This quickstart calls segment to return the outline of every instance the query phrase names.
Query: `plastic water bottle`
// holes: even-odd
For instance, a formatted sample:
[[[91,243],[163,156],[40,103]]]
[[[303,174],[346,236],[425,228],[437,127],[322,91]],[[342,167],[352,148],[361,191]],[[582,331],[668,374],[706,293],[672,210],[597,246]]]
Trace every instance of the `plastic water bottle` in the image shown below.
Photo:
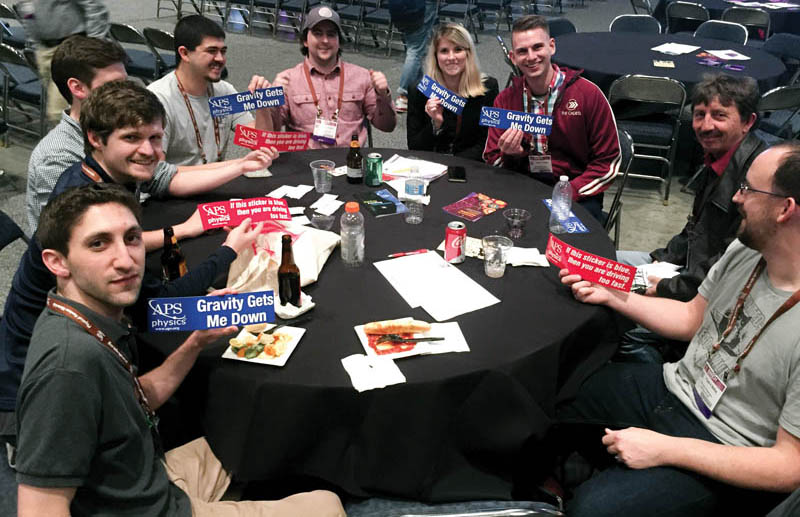
[[[365,241],[364,218],[359,210],[359,206],[357,202],[352,201],[345,204],[345,212],[340,218],[341,256],[342,260],[346,267],[360,267],[363,263],[364,259]]]
[[[566,175],[562,175],[554,187],[551,199],[551,212],[549,222],[549,229],[551,233],[558,234],[566,233],[567,229],[563,224],[569,218],[571,209],[572,199],[572,188]]]

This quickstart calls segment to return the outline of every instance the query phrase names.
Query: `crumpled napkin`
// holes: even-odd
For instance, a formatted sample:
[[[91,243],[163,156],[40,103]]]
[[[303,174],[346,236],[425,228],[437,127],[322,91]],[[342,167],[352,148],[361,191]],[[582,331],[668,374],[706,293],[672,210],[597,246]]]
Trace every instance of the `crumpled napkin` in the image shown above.
[[[342,364],[349,375],[354,388],[359,392],[379,388],[383,388],[387,386],[407,382],[405,377],[391,358],[379,356],[370,356],[359,354],[355,354],[341,359]]]
[[[506,259],[507,263],[513,266],[527,266],[548,267],[549,263],[544,255],[539,252],[537,248],[527,248],[513,247],[507,252]]]
[[[312,300],[311,296],[306,294],[301,291],[301,306],[297,307],[291,304],[281,305],[276,295],[275,314],[280,318],[286,320],[295,318],[307,312],[316,306]]]

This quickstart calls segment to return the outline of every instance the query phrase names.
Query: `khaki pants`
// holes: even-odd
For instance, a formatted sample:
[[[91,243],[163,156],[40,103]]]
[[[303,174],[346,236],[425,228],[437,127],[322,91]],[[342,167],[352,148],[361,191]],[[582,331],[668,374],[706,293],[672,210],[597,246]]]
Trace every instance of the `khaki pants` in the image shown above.
[[[52,59],[57,47],[47,47],[40,43],[36,50],[36,56],[37,64],[42,84],[47,84],[47,90],[46,94],[47,104],[46,108],[47,118],[50,122],[56,124],[60,121],[62,112],[68,107],[68,103],[61,94],[51,77],[51,65]]]
[[[344,517],[345,513],[338,496],[331,492],[321,490],[293,495],[277,501],[219,501],[230,483],[231,478],[214,455],[204,438],[199,438],[180,447],[168,451],[165,456],[165,465],[170,480],[189,495],[194,517],[258,516],[263,517]]]

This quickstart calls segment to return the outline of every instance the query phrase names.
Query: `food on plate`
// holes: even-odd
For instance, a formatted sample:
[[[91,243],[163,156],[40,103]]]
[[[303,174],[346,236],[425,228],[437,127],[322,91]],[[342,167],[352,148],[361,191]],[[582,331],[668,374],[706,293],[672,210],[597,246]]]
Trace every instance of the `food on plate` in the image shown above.
[[[258,334],[252,334],[246,326],[235,338],[231,338],[229,342],[232,352],[238,357],[249,359],[271,359],[279,357],[287,351],[287,346],[292,339],[292,336],[286,333],[276,332],[272,334],[267,334],[263,332],[267,325],[252,325],[251,328],[261,327]]]
[[[388,341],[377,343],[378,339],[384,334],[374,334],[367,334],[368,344],[375,352],[378,355],[390,354],[409,351],[414,349],[417,343],[408,343]],[[405,332],[397,334],[403,338],[409,338],[414,337],[412,333]]]
[[[406,334],[421,333],[430,331],[431,327],[429,323],[422,321],[409,318],[372,322],[365,324],[363,329],[366,335],[395,334]],[[403,336],[406,337],[414,337],[412,336]]]
[[[244,329],[253,334],[257,335],[266,330],[268,324],[266,323],[260,323],[258,324],[244,325]]]

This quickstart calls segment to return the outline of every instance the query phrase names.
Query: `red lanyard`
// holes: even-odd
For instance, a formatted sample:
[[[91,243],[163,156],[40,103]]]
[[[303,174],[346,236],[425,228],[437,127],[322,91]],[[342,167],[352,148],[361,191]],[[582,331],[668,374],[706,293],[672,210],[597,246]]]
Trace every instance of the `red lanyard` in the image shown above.
[[[762,257],[754,269],[740,294],[734,307],[728,324],[717,343],[713,345],[709,353],[709,357],[715,353],[720,349],[721,344],[733,330],[736,322],[742,310],[745,301],[752,289],[759,276],[763,271],[766,265],[766,261]],[[739,355],[736,360],[733,370],[736,374],[740,371],[742,362],[752,350],[756,342],[766,328],[775,320],[794,306],[800,299],[800,289],[793,293],[791,297],[784,302],[756,333],[751,339],[745,348]],[[727,379],[727,372],[724,378]]]
[[[322,111],[319,100],[311,79],[310,71],[306,62],[304,62],[303,65],[305,76],[317,110],[317,117],[322,117]],[[343,102],[344,74],[344,67],[341,63],[339,66],[339,84],[337,108],[332,118],[334,121],[338,119],[338,115],[341,109]]]
[[[133,365],[128,359],[113,343],[107,335],[85,316],[77,310],[72,307],[54,299],[48,296],[47,303],[47,307],[51,310],[68,318],[77,324],[113,353],[124,367],[131,377],[134,387],[137,400],[144,412],[149,427],[157,433],[158,417],[153,409],[151,408],[145,393],[134,371]]]
[[[558,77],[557,71],[554,75],[550,85],[548,88],[547,95],[542,104],[545,116],[549,115],[549,102],[553,87]],[[523,79],[523,108],[526,113],[530,113],[529,109],[529,105],[533,100],[532,94],[527,90],[527,84]],[[546,155],[548,151],[548,138],[544,135],[534,135],[533,137],[534,141],[539,143],[541,147],[541,152]],[[535,144],[532,148],[536,148]]]
[[[202,161],[203,165],[208,163],[203,146],[202,139],[196,119],[188,97],[176,71],[175,76],[180,93],[181,93],[190,116],[191,121],[195,132],[196,142],[200,151]],[[217,117],[212,117],[213,121],[214,133],[217,150],[217,161],[221,161],[222,153],[220,146],[220,140],[219,121]],[[210,86],[208,88],[208,96],[211,97],[213,92]]]

